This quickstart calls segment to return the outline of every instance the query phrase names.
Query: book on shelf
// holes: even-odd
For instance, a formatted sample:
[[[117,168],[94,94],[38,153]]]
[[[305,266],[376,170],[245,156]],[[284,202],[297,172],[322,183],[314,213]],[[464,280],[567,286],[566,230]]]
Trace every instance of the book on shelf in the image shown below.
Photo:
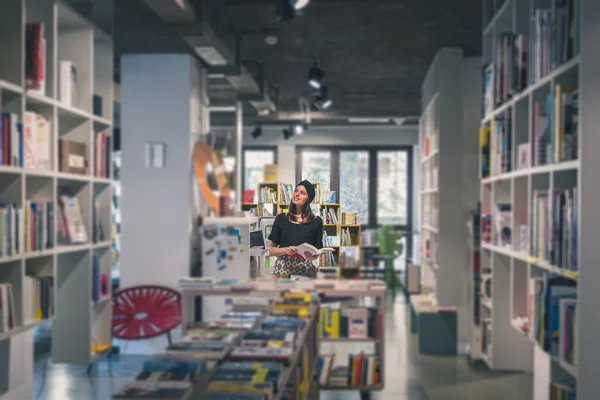
[[[225,357],[231,349],[231,345],[227,343],[207,342],[182,342],[181,341],[169,345],[166,349],[167,354],[174,355],[187,355],[196,359],[207,360],[219,360]]]
[[[335,204],[336,202],[336,191],[332,191],[328,190],[323,192],[322,194],[323,204]]]
[[[249,382],[213,381],[208,384],[206,393],[202,395],[203,400],[205,399],[218,400],[230,399],[241,400],[255,399],[264,400],[270,400],[273,398],[275,391],[275,385],[270,382]]]
[[[578,243],[578,223],[577,219],[578,213],[578,188],[574,187],[570,189],[557,190],[551,195],[550,190],[535,189],[532,194],[531,215],[531,224],[530,254],[540,260],[545,261],[559,268],[567,270],[577,271],[578,265],[577,247]]]
[[[362,352],[355,355],[348,355],[348,359],[347,366],[336,366],[332,368],[327,366],[327,361],[323,360],[323,368],[330,368],[329,372],[319,376],[319,380],[325,381],[328,386],[343,387],[372,386],[382,384],[381,371],[382,373],[381,358],[377,355],[369,355]],[[333,360],[334,356],[328,356],[332,359],[328,364],[333,364]],[[328,371],[323,369],[322,371]]]
[[[87,144],[76,141],[62,138],[59,141],[59,170],[62,172],[77,174],[86,174],[88,163],[86,153]]]
[[[102,178],[110,178],[110,169],[111,139],[107,131],[103,131],[95,134],[94,153],[94,176]]]
[[[297,253],[301,256],[306,259],[306,257],[305,253],[308,253],[313,257],[319,256],[326,253],[330,253],[334,251],[334,249],[333,248],[325,247],[318,249],[314,246],[308,243],[304,243],[296,247],[297,249]]]
[[[25,168],[50,171],[52,167],[51,160],[51,145],[52,131],[50,119],[44,115],[29,111],[25,111],[23,115],[23,164]]]
[[[256,191],[253,189],[246,189],[243,191],[242,198],[242,204],[247,205],[254,204],[255,202]]]
[[[25,323],[47,319],[53,316],[55,307],[54,297],[55,289],[53,276],[43,277],[37,277],[25,276],[24,279],[23,289],[24,293],[23,316]]]
[[[223,385],[244,385],[253,383],[268,384],[272,385],[274,390],[278,390],[278,385],[283,368],[282,362],[266,361],[226,361],[220,365],[208,386],[208,391],[212,391]]]
[[[86,243],[88,240],[87,231],[83,219],[80,206],[77,197],[73,197],[66,195],[60,195],[57,200],[58,205],[57,232],[57,241],[61,244],[69,244]]]
[[[59,64],[60,77],[59,82],[59,95],[60,100],[64,105],[74,107],[78,106],[77,68],[74,62],[69,60],[61,60]]]
[[[382,335],[382,315],[374,308],[348,308],[327,307],[325,306],[321,308],[320,319],[320,336],[323,338],[329,338],[336,339],[340,338],[361,339],[381,339]]]
[[[96,243],[104,241],[106,236],[104,230],[101,220],[101,208],[99,200],[94,200],[93,205],[93,217],[92,215],[93,221],[92,231],[93,241]]]
[[[171,372],[184,371],[190,376],[190,380],[195,381],[199,378],[200,375],[207,372],[212,367],[212,362],[208,361],[194,359],[185,355],[172,355],[163,353],[154,355],[144,361],[143,366],[143,371],[152,373],[161,372]]]
[[[100,259],[100,255],[94,254],[93,258],[92,271],[92,285],[91,300],[95,302],[109,295],[109,279],[106,273],[101,271]]]
[[[183,343],[194,343],[203,342],[207,343],[211,342],[220,343],[231,344],[235,342],[241,337],[241,333],[238,331],[222,329],[224,330],[217,329],[197,328],[188,328],[183,336],[179,341]]]
[[[18,243],[23,243],[25,252],[38,251],[52,248],[54,241],[54,202],[44,202],[26,201],[23,209],[22,218],[17,214],[13,224],[17,228],[17,232],[12,229]],[[21,229],[21,222],[23,225]]]
[[[14,297],[12,285],[7,283],[2,283],[4,284],[0,284],[0,333],[5,333],[9,331],[15,327],[15,310]]]
[[[193,382],[194,376],[189,370],[187,366],[178,369],[160,370],[155,372],[146,370],[141,371],[134,380],[127,383],[120,392],[113,396],[114,399],[127,399],[131,398],[152,399],[166,398],[179,399],[189,399],[193,391]]]
[[[278,181],[278,165],[276,164],[265,164],[263,170],[264,178],[264,182],[267,183],[274,183]]]
[[[292,185],[283,182],[279,182],[280,190],[280,201],[279,199],[280,204],[290,204],[293,196],[293,193],[294,189]]]
[[[257,360],[261,361],[265,360],[280,361],[286,364],[290,362],[291,357],[294,353],[294,349],[287,347],[278,347],[256,346],[242,346],[237,347],[229,354],[229,359],[234,360]]]
[[[350,245],[346,245],[342,242],[343,247],[340,250],[339,263],[340,267],[345,268],[356,268],[360,266],[360,249],[358,246],[354,246],[350,247]]]
[[[549,93],[544,102],[535,102],[533,106],[533,127],[532,166],[539,166],[578,159],[579,121],[579,90],[558,84],[554,88],[554,93]]]
[[[0,116],[0,165],[23,167],[23,124],[18,120],[18,116],[13,113],[2,113]]]
[[[528,84],[528,49],[529,45],[528,36],[510,32],[502,32],[497,36],[495,64],[489,68],[485,68],[486,78],[488,73],[492,72],[493,74],[491,78],[494,92],[494,105],[498,106],[505,102],[526,88]],[[488,91],[487,80],[484,84],[484,88]]]
[[[571,400],[576,400],[576,388],[572,386],[567,385],[560,383],[550,382],[550,400],[558,399]]]
[[[278,348],[294,348],[296,337],[296,330],[292,327],[278,324],[273,327],[265,329],[259,329],[246,331],[243,336],[239,347],[255,347]]]
[[[45,27],[44,23],[40,22],[28,22],[25,28],[25,74],[26,86],[29,92],[36,95],[45,96],[46,92],[46,50]]]
[[[530,62],[535,82],[539,80],[575,56],[579,54],[581,37],[580,0],[566,0],[564,1],[557,1],[553,8],[539,8],[534,10],[533,19]]]
[[[342,212],[342,224],[347,225],[357,225],[358,223],[358,213],[354,212]]]
[[[541,277],[530,278],[529,285],[529,302],[528,306],[529,326],[529,336],[538,343],[543,350],[552,356],[572,365],[576,365],[578,348],[577,343],[577,289],[576,282],[568,278],[547,272]]]
[[[261,325],[262,329],[266,331],[282,331],[286,333],[292,333],[299,332],[305,325],[305,318],[297,316],[280,315],[276,315],[273,311],[270,316],[264,317],[266,318],[262,320]],[[286,341],[293,347],[296,336],[294,335],[288,335],[288,339],[290,339]],[[287,311],[292,311],[290,310],[284,310]]]

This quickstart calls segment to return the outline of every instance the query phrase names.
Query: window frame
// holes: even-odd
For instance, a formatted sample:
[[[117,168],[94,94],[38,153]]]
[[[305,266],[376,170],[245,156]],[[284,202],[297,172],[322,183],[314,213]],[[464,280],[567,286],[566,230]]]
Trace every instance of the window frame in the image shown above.
[[[378,159],[377,155],[379,151],[386,152],[402,151],[406,152],[407,157],[407,213],[406,224],[402,225],[392,225],[395,230],[401,230],[407,232],[406,238],[407,242],[406,259],[411,261],[413,252],[413,237],[414,217],[413,212],[414,200],[413,196],[414,190],[414,163],[413,145],[407,145],[385,146],[381,145],[363,146],[342,145],[338,146],[324,145],[298,145],[296,148],[296,161],[295,170],[296,182],[301,181],[302,161],[302,151],[329,151],[331,155],[330,176],[331,190],[335,190],[339,198],[340,172],[340,152],[349,151],[368,151],[369,155],[369,196],[368,200],[369,220],[367,224],[362,224],[362,229],[376,229],[380,226],[377,220],[377,210],[378,168]]]
[[[246,151],[271,151],[273,154],[273,159],[275,164],[279,163],[278,162],[278,151],[277,146],[242,146],[242,161],[241,165],[242,171],[242,180],[241,184],[242,192],[247,189],[250,189],[245,187],[245,181],[246,159]],[[252,188],[255,190],[258,188]]]

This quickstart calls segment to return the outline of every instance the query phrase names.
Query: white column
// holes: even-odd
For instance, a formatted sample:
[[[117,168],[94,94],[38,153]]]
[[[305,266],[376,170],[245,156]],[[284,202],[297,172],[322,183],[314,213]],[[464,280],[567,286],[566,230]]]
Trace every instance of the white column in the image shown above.
[[[193,190],[193,175],[192,150],[202,128],[206,105],[206,89],[201,68],[195,59],[186,54],[137,54],[121,56],[122,151],[123,155],[121,174],[122,193],[121,204],[122,215],[121,252],[121,288],[139,285],[160,285],[176,288],[178,279],[189,275],[194,260],[192,248],[198,210]],[[131,343],[123,346],[124,352],[136,354],[145,354],[164,350],[166,338],[162,337],[154,340]],[[155,144],[154,151],[159,151],[158,146],[164,146],[164,164],[158,168],[149,167],[148,149]]]

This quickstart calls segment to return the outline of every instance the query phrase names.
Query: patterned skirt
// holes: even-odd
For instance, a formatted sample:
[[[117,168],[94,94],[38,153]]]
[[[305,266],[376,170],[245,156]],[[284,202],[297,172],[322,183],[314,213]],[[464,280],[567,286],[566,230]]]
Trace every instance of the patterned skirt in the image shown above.
[[[316,278],[316,273],[317,269],[312,263],[302,258],[285,256],[281,256],[277,258],[274,267],[274,273],[279,277],[283,277],[288,278],[292,275],[299,275],[308,277],[312,278]]]

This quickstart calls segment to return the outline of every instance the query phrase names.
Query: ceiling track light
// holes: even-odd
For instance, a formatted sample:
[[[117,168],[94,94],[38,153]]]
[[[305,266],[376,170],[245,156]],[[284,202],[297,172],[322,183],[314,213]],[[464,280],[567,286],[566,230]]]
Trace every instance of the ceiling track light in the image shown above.
[[[317,109],[323,111],[329,108],[332,104],[332,102],[330,98],[329,99],[328,91],[327,87],[325,85],[321,85],[320,89],[316,92],[315,100],[314,103]]]
[[[311,0],[292,0],[292,1],[294,4],[294,9],[296,10],[300,10],[304,8],[309,4]]]
[[[318,89],[322,86],[322,82],[325,75],[324,71],[318,67],[318,62],[316,57],[314,57],[312,65],[309,69],[308,76],[308,83],[313,89]]]
[[[290,128],[284,128],[282,131],[284,139],[287,140],[293,136],[293,132],[292,127],[288,127]]]
[[[251,136],[255,139],[256,139],[262,135],[262,126],[257,124],[251,133]]]
[[[287,21],[295,19],[296,15],[301,15],[303,9],[309,4],[311,0],[276,0],[276,9],[277,17],[281,20]]]

